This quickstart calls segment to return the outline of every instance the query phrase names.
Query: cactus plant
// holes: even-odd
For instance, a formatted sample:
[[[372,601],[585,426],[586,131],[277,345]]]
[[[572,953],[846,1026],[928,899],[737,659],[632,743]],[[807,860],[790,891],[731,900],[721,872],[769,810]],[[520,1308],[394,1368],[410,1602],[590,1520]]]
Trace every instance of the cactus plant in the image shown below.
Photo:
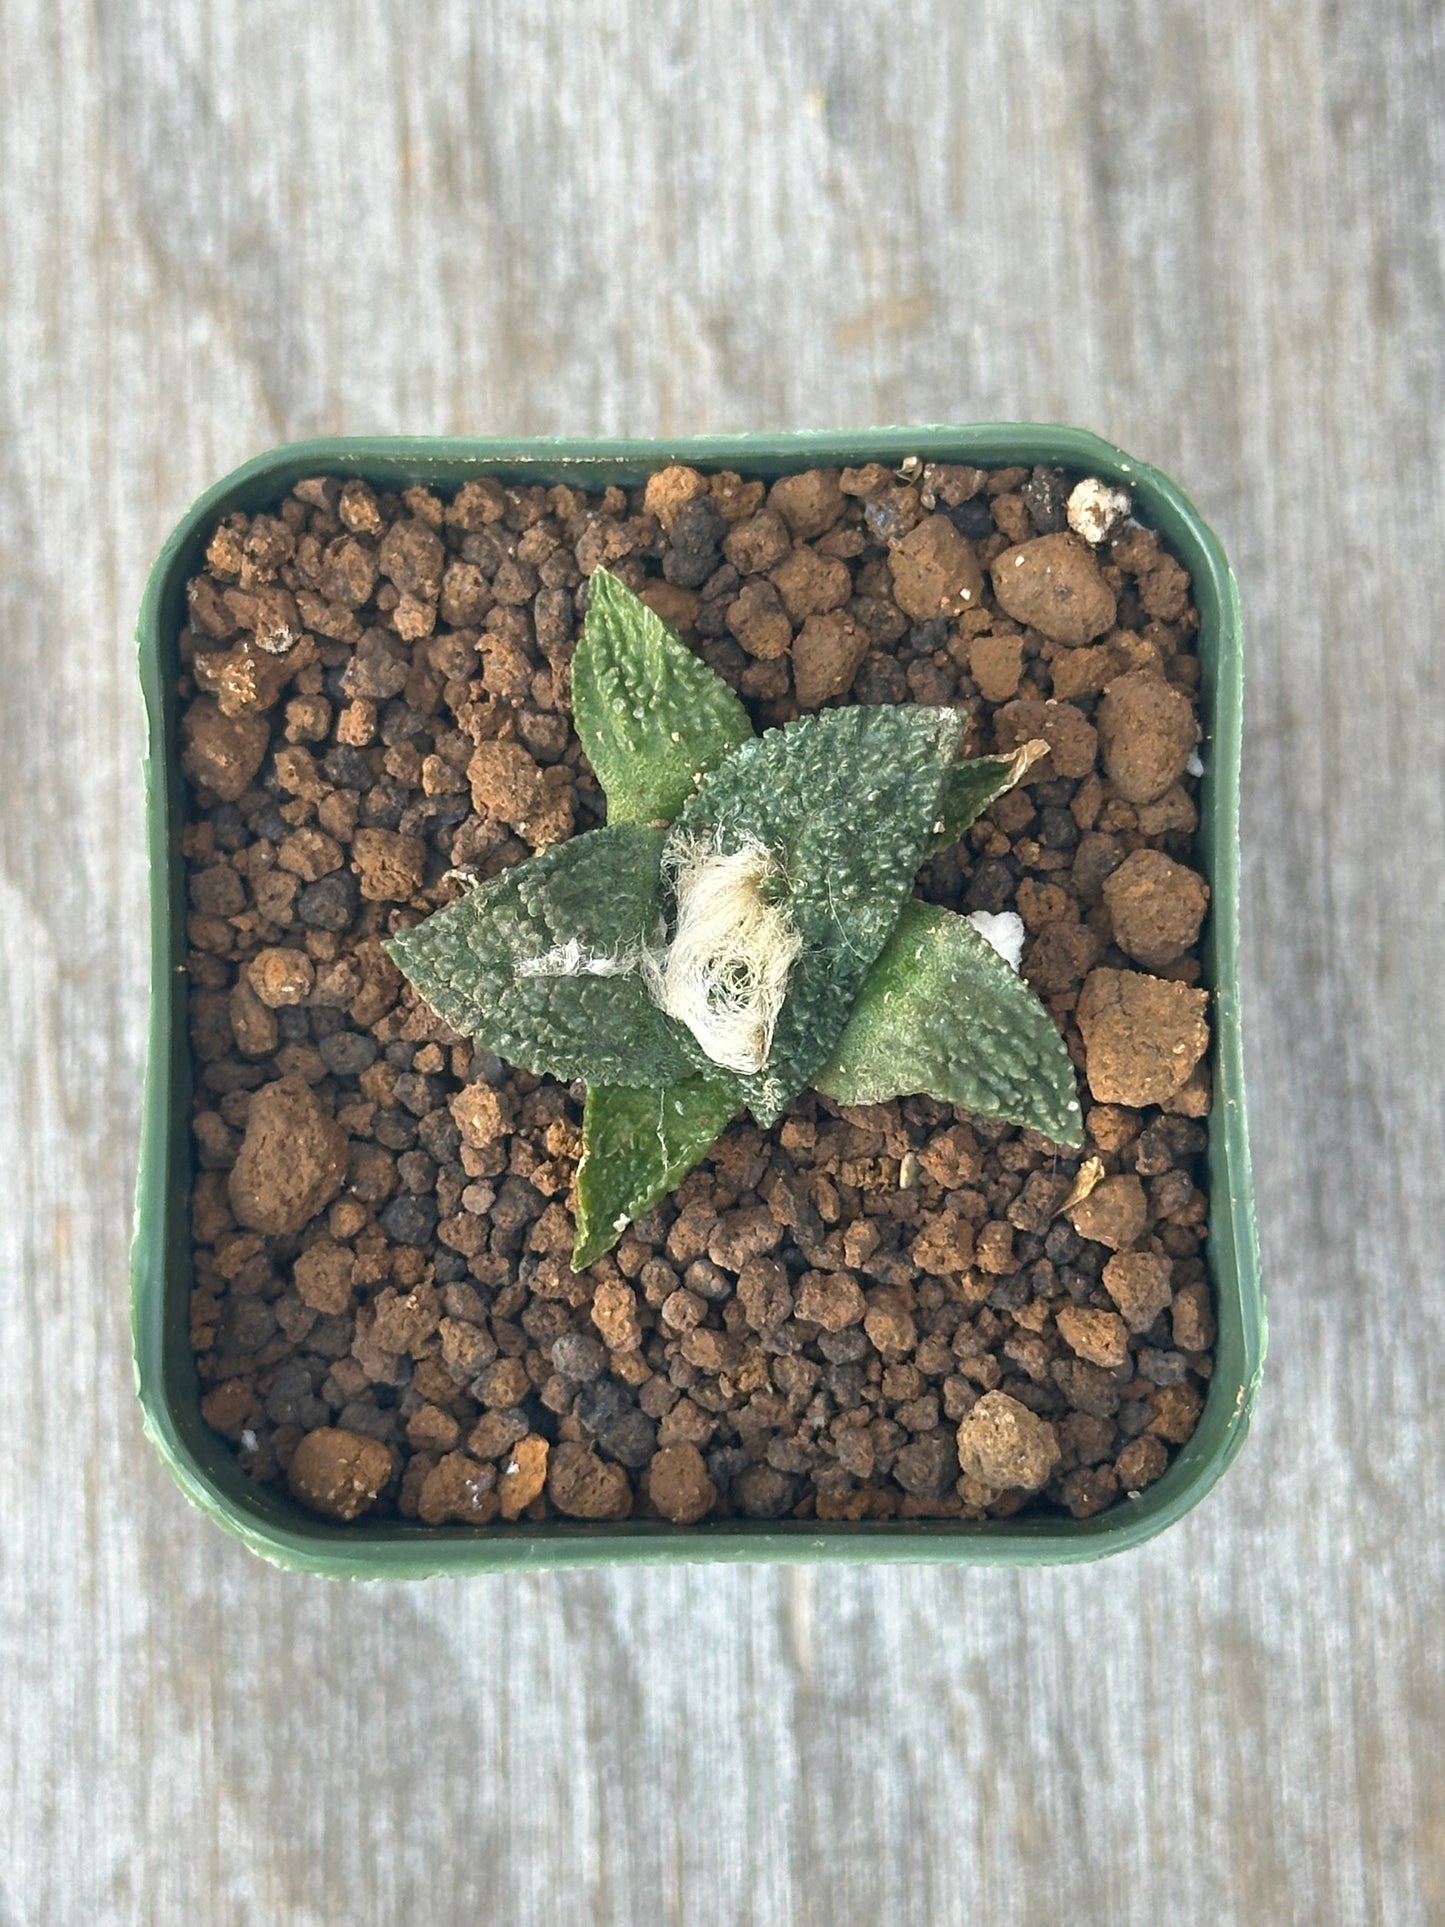
[[[607,827],[577,835],[482,883],[385,946],[417,991],[448,1024],[525,1070],[586,1084],[582,1157],[577,1176],[575,1270],[596,1262],[627,1226],[673,1188],[742,1110],[767,1127],[805,1087],[846,1104],[919,1093],[1028,1127],[1070,1148],[1083,1137],[1072,1062],[1045,1008],[968,918],[912,898],[914,876],[930,852],[948,845],[1045,750],[1031,743],[1011,756],[959,760],[963,713],[925,705],[858,705],[814,713],[756,736],[738,698],[618,577],[598,568],[572,670],[574,725],[608,801]]]

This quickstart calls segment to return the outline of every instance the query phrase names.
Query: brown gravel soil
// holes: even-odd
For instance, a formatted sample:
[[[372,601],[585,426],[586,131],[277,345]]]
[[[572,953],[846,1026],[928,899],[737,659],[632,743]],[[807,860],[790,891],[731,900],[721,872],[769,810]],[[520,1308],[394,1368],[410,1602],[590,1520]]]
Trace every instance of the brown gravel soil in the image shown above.
[[[230,516],[214,531],[181,639],[191,1037],[195,1063],[192,1335],[205,1415],[252,1475],[332,1518],[427,1521],[984,1518],[1036,1505],[1086,1517],[1155,1479],[1197,1423],[1215,1335],[1204,1263],[1208,1009],[1195,948],[1209,897],[1195,858],[1196,622],[1187,575],[1150,532],[1109,514],[1073,534],[1065,507],[1077,475],[910,464],[757,479],[668,468],[631,493],[469,483],[453,497],[317,478],[268,513]],[[405,988],[377,940],[536,849],[601,821],[602,799],[572,731],[567,680],[590,572],[602,563],[626,578],[742,696],[759,728],[829,701],[958,704],[970,715],[969,754],[1045,737],[1052,752],[919,880],[924,896],[964,911],[1016,912],[1027,930],[1022,969],[1062,1026],[1082,1077],[1088,1141],[1081,1155],[922,1097],[847,1110],[805,1093],[770,1133],[740,1121],[680,1187],[585,1275],[568,1270],[581,1091],[520,1073],[451,1032]]]

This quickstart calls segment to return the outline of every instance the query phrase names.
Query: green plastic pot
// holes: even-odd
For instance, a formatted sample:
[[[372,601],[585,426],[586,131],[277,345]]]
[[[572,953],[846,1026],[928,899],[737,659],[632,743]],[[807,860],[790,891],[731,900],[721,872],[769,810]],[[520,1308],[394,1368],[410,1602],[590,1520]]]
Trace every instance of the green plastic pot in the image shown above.
[[[132,1319],[136,1382],[147,1432],[184,1493],[216,1522],[269,1561],[337,1578],[396,1578],[549,1567],[706,1561],[867,1561],[1029,1565],[1090,1560],[1148,1539],[1198,1503],[1244,1442],[1267,1341],[1246,1130],[1237,958],[1239,873],[1238,818],[1243,669],[1238,589],[1217,539],[1171,480],[1086,431],[1037,423],[701,438],[676,442],[430,439],[337,439],[287,445],[252,460],[201,495],[167,541],[149,577],[138,621],[139,668],[150,730],[145,772],[151,889],[150,1029],[132,1264]],[[481,473],[510,482],[632,487],[669,462],[769,476],[821,465],[896,464],[908,455],[980,466],[1047,463],[1121,483],[1191,574],[1200,615],[1204,723],[1201,852],[1213,895],[1206,936],[1205,980],[1214,992],[1214,1107],[1209,1122],[1210,1221],[1207,1254],[1219,1321],[1215,1370],[1198,1428],[1155,1485],[1087,1520],[1032,1515],[996,1522],[723,1522],[682,1528],[651,1521],[439,1528],[391,1521],[342,1526],[313,1517],[283,1494],[248,1482],[226,1443],[205,1426],[188,1338],[190,1134],[181,830],[183,801],[177,746],[177,637],[186,617],[185,581],[199,569],[210,529],[228,512],[273,507],[298,479],[327,472],[397,488],[419,482],[450,489]]]

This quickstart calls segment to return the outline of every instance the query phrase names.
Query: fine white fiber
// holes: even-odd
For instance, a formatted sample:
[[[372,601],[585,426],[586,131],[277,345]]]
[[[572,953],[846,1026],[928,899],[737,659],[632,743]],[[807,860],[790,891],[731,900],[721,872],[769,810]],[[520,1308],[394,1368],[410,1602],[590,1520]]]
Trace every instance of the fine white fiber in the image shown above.
[[[520,978],[551,978],[589,976],[607,977],[625,975],[637,968],[638,956],[587,953],[576,938],[555,946],[542,956],[517,959],[514,965],[514,975]]]
[[[759,1073],[767,1064],[774,1029],[785,999],[789,975],[802,944],[783,907],[769,898],[781,877],[776,859],[757,841],[723,854],[704,838],[681,839],[666,859],[676,896],[677,917],[673,940],[663,949],[642,954],[642,971],[655,1004],[688,1028],[709,1060],[740,1074]]]

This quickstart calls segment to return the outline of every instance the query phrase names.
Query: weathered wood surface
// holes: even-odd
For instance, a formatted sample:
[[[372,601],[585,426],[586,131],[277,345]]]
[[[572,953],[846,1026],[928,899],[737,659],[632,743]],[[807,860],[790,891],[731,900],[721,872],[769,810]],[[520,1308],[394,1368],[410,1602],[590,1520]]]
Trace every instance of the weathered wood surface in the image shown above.
[[[0,1579],[0,1922],[45,1923],[782,1922],[1422,1923],[1445,1919],[1440,1405],[1445,936],[1442,147],[1445,17],[1433,0],[1363,9],[1299,0],[1052,5],[598,4],[194,7],[179,0],[8,0],[0,75],[3,352],[0,479],[5,1093],[0,1119],[4,1518]],[[1017,416],[1083,421],[1179,475],[1223,534],[1242,575],[1251,630],[1246,958],[1253,1110],[1274,1351],[1255,1438],[1219,1492],[1160,1542],[1104,1567],[1030,1573],[721,1570],[577,1575],[350,1590],[269,1571],[185,1508],[143,1441],[129,1393],[125,1268],[143,1045],[144,883],[131,625],[148,559],[193,494],[240,458],[281,438],[328,431],[643,432]]]

